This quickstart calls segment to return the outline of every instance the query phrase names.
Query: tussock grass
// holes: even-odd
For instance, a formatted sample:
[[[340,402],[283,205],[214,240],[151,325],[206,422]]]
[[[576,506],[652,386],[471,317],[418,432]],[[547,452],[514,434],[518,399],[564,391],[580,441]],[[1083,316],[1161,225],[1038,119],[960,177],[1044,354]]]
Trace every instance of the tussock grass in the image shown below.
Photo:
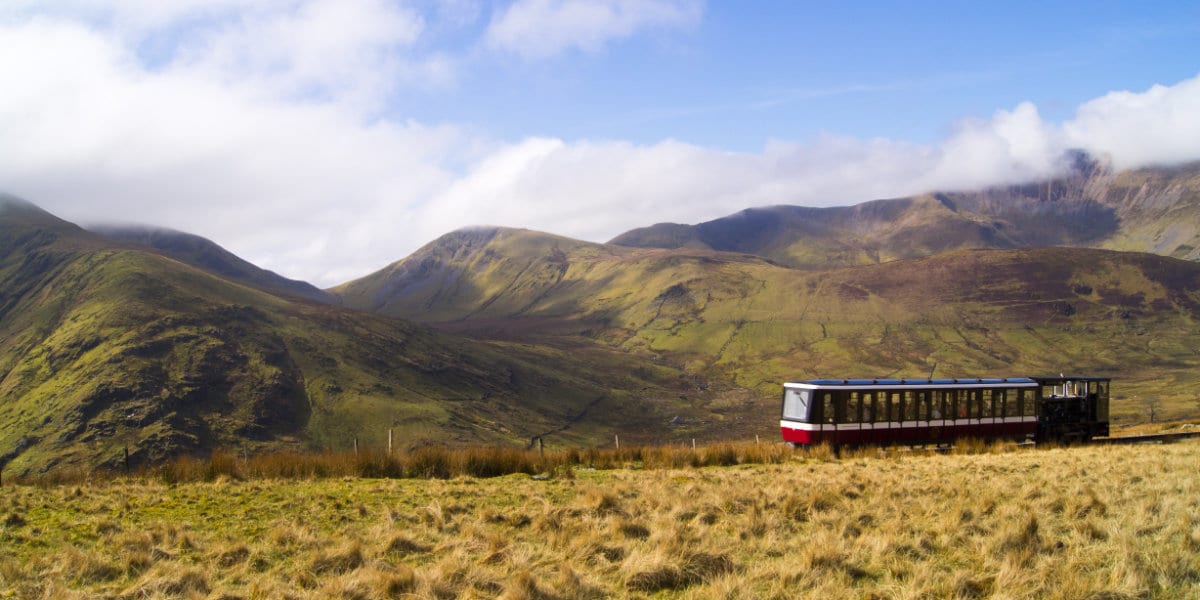
[[[449,448],[437,446],[423,446],[407,452],[390,454],[382,451],[301,453],[293,452],[269,453],[246,456],[223,450],[215,451],[207,458],[181,456],[156,467],[139,470],[135,478],[159,480],[166,483],[237,481],[256,479],[313,479],[346,477],[444,479],[463,476],[485,478],[522,474],[561,478],[572,478],[577,468],[606,470],[631,468],[653,469],[695,468],[747,464],[778,464],[795,457],[795,451],[783,444],[721,442],[694,448],[682,445],[646,447],[570,449],[540,451],[506,447],[487,447]],[[92,483],[129,477],[123,473],[69,469],[34,477],[19,478],[12,483],[56,486]],[[834,450],[823,446],[805,452],[814,457],[835,458]],[[878,450],[858,450],[863,455]]]
[[[193,465],[194,482],[168,481],[159,475],[64,485],[7,485],[0,489],[0,515],[20,515],[11,525],[0,520],[0,597],[35,598],[606,598],[610,597],[763,598],[1195,598],[1200,591],[1200,441],[1169,445],[1065,448],[1012,451],[986,449],[977,454],[906,451],[799,452],[763,462],[742,462],[746,447],[733,445],[737,464],[696,469],[692,462],[729,460],[729,449],[649,448],[594,454],[595,464],[625,464],[636,468],[594,469],[585,450],[575,453],[574,477],[535,478],[523,470],[511,475],[411,478],[405,461],[403,478],[368,478],[334,471],[295,478],[266,478],[237,461],[233,472]],[[466,465],[462,453],[429,451],[420,464]],[[520,468],[525,455],[504,458]]]

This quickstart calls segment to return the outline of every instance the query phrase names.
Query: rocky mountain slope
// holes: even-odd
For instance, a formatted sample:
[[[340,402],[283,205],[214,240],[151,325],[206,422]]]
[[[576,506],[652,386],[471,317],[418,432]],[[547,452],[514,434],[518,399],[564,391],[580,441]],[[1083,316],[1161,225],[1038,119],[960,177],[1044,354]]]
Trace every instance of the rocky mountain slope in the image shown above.
[[[730,216],[696,225],[660,224],[627,232],[609,242],[621,246],[665,248],[701,248],[755,254],[788,266],[813,269],[872,264],[904,258],[928,256],[959,249],[1064,246],[1102,248],[1147,252],[1192,260],[1200,259],[1200,163],[1171,168],[1152,168],[1116,173],[1083,156],[1076,156],[1075,168],[1065,177],[1052,181],[966,192],[928,194],[916,197],[874,201],[848,207],[814,208],[783,206],[749,209]]]

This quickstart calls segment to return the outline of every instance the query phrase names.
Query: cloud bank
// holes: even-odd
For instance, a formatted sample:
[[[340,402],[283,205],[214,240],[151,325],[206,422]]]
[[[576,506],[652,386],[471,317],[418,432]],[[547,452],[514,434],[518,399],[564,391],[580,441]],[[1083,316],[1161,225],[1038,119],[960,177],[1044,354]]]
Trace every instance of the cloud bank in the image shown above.
[[[1115,91],[1085,103],[1063,123],[1046,122],[1030,102],[954,124],[944,140],[931,144],[826,134],[809,140],[770,140],[758,151],[737,153],[667,139],[647,145],[618,140],[536,137],[503,141],[450,124],[433,125],[380,114],[396,87],[453,85],[460,62],[481,49],[537,60],[576,50],[596,53],[612,42],[657,27],[688,27],[703,15],[693,2],[523,0],[500,10],[476,32],[476,46],[457,55],[427,43],[431,15],[379,0],[328,2],[265,0],[247,5],[231,2],[162,3],[131,0],[106,4],[59,2],[57,12],[34,11],[29,3],[0,7],[0,187],[76,223],[135,222],[174,228],[208,237],[258,265],[326,287],[364,275],[459,227],[487,224],[530,228],[600,242],[631,228],[667,221],[695,223],[754,206],[781,204],[828,206],[941,189],[962,189],[1053,176],[1065,149],[1083,148],[1122,168],[1200,160],[1200,76],[1139,91]],[[481,9],[460,2],[455,13],[467,24]],[[564,35],[537,38],[549,26]]]

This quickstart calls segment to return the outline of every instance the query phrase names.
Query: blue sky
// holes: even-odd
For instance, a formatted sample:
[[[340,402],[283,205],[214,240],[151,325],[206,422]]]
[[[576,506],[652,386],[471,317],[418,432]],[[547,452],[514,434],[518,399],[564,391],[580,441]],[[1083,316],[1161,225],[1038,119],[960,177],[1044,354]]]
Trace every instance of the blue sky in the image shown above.
[[[7,0],[0,10],[0,187],[75,222],[136,222],[196,232],[269,269],[327,286],[369,273],[455,228],[482,224],[526,227],[600,243],[628,229],[664,221],[693,223],[768,204],[834,205],[941,190],[968,188],[1054,176],[1066,148],[1084,148],[1122,168],[1200,160],[1200,4],[1193,2],[731,2],[670,0]]]
[[[866,138],[880,136],[920,142],[937,141],[957,117],[982,116],[1027,100],[1037,104],[1045,119],[1067,119],[1080,104],[1116,88],[1138,90],[1192,76],[1199,71],[1200,3],[905,2],[901,3],[709,2],[698,22],[608,44],[603,52],[568,52],[545,62],[513,61],[507,56],[485,56],[451,94],[402,94],[400,101],[417,119],[466,123],[508,138],[536,135],[597,139],[612,138],[650,144],[664,137],[740,151],[758,150],[768,138],[805,139],[826,131]]]

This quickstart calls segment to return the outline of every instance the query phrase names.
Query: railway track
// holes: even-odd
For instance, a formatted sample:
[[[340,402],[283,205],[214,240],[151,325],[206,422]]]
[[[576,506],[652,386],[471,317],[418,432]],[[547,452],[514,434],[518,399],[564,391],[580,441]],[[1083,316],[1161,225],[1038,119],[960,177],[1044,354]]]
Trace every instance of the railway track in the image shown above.
[[[1127,445],[1149,443],[1171,443],[1182,439],[1195,438],[1200,438],[1200,431],[1181,431],[1156,434],[1127,436],[1100,438],[1093,438],[1089,443],[1096,444],[1119,445]]]

